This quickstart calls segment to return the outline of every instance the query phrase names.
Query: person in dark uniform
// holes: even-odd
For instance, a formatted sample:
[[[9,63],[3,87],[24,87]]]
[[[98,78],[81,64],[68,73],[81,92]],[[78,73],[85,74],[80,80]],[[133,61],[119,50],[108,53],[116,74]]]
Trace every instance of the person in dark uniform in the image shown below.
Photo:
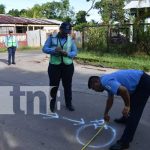
[[[48,69],[48,73],[50,81],[50,86],[54,86],[51,90],[51,95],[50,108],[52,112],[55,110],[55,106],[57,91],[59,86],[60,80],[62,80],[62,84],[64,88],[64,92],[66,107],[69,111],[74,111],[74,108],[72,104],[72,79],[74,72],[74,68],[73,59],[77,54],[77,48],[75,43],[71,36],[71,32],[72,28],[71,24],[67,22],[63,22],[60,26],[60,31],[56,34],[49,36],[45,43],[43,47],[43,52],[51,55]]]
[[[9,30],[9,35],[5,37],[5,46],[7,47],[8,53],[8,65],[11,65],[11,63],[14,64],[16,64],[15,60],[15,56],[16,48],[18,48],[18,41],[15,35],[13,35],[13,31],[11,30]]]
[[[89,78],[88,85],[89,88],[94,90],[98,92],[103,92],[105,89],[108,93],[108,97],[104,114],[104,119],[105,121],[109,121],[110,117],[109,117],[108,113],[112,106],[114,98],[114,95],[119,95],[121,96],[123,100],[125,105],[122,112],[123,116],[127,119],[126,122],[126,126],[122,136],[117,142],[117,143],[111,146],[109,150],[123,150],[129,148],[129,145],[132,141],[143,111],[146,103],[147,102],[150,95],[150,76],[144,72],[139,70],[122,70],[109,74],[104,75],[101,77],[96,76],[92,76]]]

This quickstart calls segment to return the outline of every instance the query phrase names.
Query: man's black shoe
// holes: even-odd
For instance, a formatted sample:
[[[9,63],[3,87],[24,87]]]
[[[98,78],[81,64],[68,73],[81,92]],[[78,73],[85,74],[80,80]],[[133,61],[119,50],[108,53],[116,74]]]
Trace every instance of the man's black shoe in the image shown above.
[[[70,106],[66,106],[66,108],[70,111],[75,111],[75,109],[72,105]]]
[[[117,141],[116,144],[112,145],[109,149],[110,150],[125,150],[129,148],[129,144],[126,144],[120,141]]]
[[[117,123],[120,124],[126,124],[128,119],[127,117],[123,116],[121,118],[113,120]]]
[[[55,108],[55,101],[51,100],[50,103],[50,108],[51,112],[54,112]]]
[[[11,63],[15,65],[16,63],[15,62]]]

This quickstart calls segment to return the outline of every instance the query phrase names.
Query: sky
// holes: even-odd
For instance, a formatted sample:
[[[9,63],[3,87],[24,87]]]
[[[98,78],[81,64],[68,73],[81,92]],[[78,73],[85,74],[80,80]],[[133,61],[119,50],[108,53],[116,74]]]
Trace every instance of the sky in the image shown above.
[[[38,4],[40,5],[47,2],[52,2],[53,0],[0,0],[0,4],[1,4],[5,5],[6,9],[5,8],[6,12],[7,12],[12,9],[18,9],[18,10],[30,8],[34,6],[34,4]],[[70,4],[73,8],[74,6],[74,11],[77,12],[80,10],[84,10],[87,11],[91,6],[91,2],[86,2],[86,0],[70,0]],[[89,14],[90,14],[90,17],[86,18],[89,22],[92,18],[93,19],[96,21],[100,21],[100,15],[98,15],[96,10],[91,10]],[[61,1],[59,0],[54,0],[56,1]]]

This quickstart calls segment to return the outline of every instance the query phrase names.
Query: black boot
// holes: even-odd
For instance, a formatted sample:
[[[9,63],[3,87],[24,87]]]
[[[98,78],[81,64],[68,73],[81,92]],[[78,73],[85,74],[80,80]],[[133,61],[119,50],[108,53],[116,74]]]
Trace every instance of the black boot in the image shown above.
[[[116,123],[121,124],[126,124],[128,119],[128,117],[122,116],[122,117],[114,120]]]
[[[50,102],[50,108],[51,112],[54,112],[55,108],[55,102],[56,101],[52,100]]]
[[[70,111],[75,111],[75,108],[71,105],[65,107]]]
[[[110,147],[109,150],[125,150],[129,148],[129,144],[128,143],[124,143],[119,140],[115,143],[115,144]]]

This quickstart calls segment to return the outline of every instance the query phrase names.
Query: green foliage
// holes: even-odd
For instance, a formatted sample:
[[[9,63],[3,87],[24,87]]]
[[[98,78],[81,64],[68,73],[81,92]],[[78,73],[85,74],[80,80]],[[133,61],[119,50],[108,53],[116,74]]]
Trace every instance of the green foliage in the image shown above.
[[[33,50],[31,51],[35,50],[39,50],[43,48],[41,47],[33,47],[27,46],[23,46],[21,47],[20,47],[16,50],[20,51],[24,51],[31,50],[29,51]]]
[[[8,50],[5,48],[0,48],[0,54],[2,52],[6,52]]]
[[[84,41],[83,39],[84,44],[84,48],[90,51],[90,50],[103,53],[106,52],[112,53],[115,54],[122,54],[131,55],[137,53],[145,53],[148,55],[150,55],[150,25],[146,25],[148,26],[142,24],[136,28],[136,26],[134,26],[133,38],[133,42],[131,42],[129,41],[130,31],[130,26],[126,26],[128,25],[117,27],[119,26],[110,26],[90,27],[89,23],[87,27],[83,30],[79,30],[84,32]],[[113,30],[111,29],[115,29],[118,31],[117,34],[114,34]],[[111,35],[110,33],[109,31],[111,31]]]
[[[41,6],[37,4],[33,6],[31,10],[31,12],[33,17],[31,18],[42,18],[43,16],[41,10]]]
[[[102,52],[107,49],[107,28],[103,27],[105,28],[101,27],[103,28],[95,27],[89,27],[91,28],[87,28],[84,33],[85,33],[85,41],[86,49],[99,52]]]
[[[146,71],[150,71],[150,56],[144,55],[134,55],[130,56],[124,55],[112,54],[95,52],[91,51],[86,51],[80,50],[77,58],[77,62],[81,63],[94,65],[97,66],[113,68],[122,69],[140,69]]]
[[[31,18],[43,18],[52,19],[56,19],[64,21],[69,21],[69,22],[73,20],[74,20],[75,12],[74,14],[73,8],[70,7],[69,0],[62,0],[59,2],[54,1],[52,2],[48,2],[41,5],[37,4],[36,4],[31,8],[27,9],[23,9],[19,12],[16,8],[15,10],[13,9],[10,11],[9,12],[10,15],[15,16],[19,16]]]
[[[150,55],[150,27],[148,24],[146,27],[146,24],[144,29],[144,26],[143,26],[139,28],[138,29],[138,37],[137,42],[138,40],[137,44],[137,48],[141,53],[143,51],[144,52],[149,55]]]
[[[9,10],[8,14],[13,16],[18,17],[20,16],[20,11],[17,9],[11,9],[13,10]]]
[[[21,9],[20,12],[20,17],[28,17],[26,16],[27,10],[26,9]]]
[[[102,18],[104,22],[104,24],[109,24],[111,20],[111,23],[113,23],[113,21],[117,21],[121,23],[125,22],[124,21],[124,11],[123,9],[124,5],[124,1],[126,0],[102,0],[95,3],[95,8],[99,10],[99,12],[102,16]]]
[[[0,5],[0,14],[5,14],[5,5],[1,4]]]
[[[80,32],[84,31],[84,28],[89,26],[89,24],[87,23],[82,23],[78,24],[74,26],[74,30],[78,31],[82,31]]]
[[[137,52],[137,50],[135,44],[133,43],[127,42],[129,43],[119,44],[114,44],[108,43],[109,45],[109,49],[107,51],[115,54],[126,55],[131,55]]]
[[[72,20],[68,15],[67,17],[62,19],[63,22],[72,22]]]
[[[61,15],[61,3],[60,2],[56,2],[50,3],[52,2],[48,2],[42,5],[42,10],[41,10],[44,17],[50,19],[62,18],[60,17]]]
[[[41,10],[44,17],[50,19],[60,19],[62,20],[68,18],[72,18],[72,16],[74,16],[73,8],[71,9],[70,7],[69,0],[61,0],[61,2],[57,2],[53,1],[54,2],[48,2],[44,4],[40,7],[42,7],[42,10]]]
[[[79,11],[76,15],[76,24],[86,23],[87,22],[86,19],[86,11]]]

